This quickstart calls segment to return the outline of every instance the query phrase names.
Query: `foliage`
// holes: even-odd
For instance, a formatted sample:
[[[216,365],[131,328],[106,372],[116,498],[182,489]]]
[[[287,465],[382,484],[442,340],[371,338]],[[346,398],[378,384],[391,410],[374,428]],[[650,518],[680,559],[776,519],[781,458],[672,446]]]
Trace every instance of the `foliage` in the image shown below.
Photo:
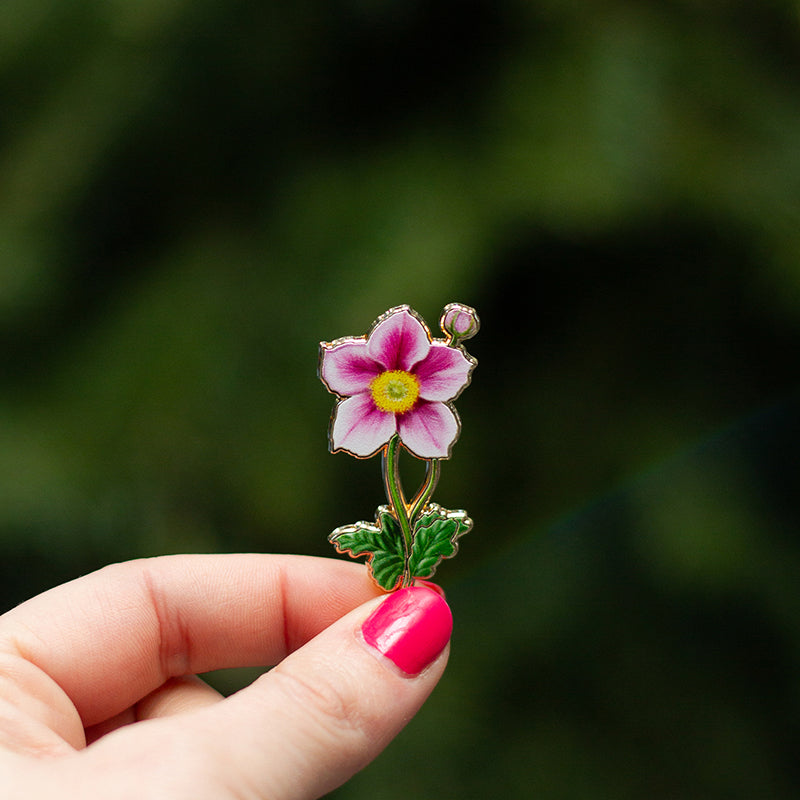
[[[458,407],[467,424],[436,498],[466,505],[476,522],[469,545],[443,576],[457,622],[448,676],[421,715],[381,759],[336,794],[340,797],[668,798],[797,797],[798,629],[797,356],[800,351],[800,22],[796,3],[524,1],[338,2],[5,0],[0,31],[0,535],[2,606],[111,560],[184,550],[262,550],[328,554],[327,531],[341,519],[361,519],[374,508],[374,465],[327,453],[323,426],[331,408],[315,376],[317,342],[366,326],[386,308],[407,302],[430,320],[451,299],[476,307],[483,325],[471,349],[482,365]]]

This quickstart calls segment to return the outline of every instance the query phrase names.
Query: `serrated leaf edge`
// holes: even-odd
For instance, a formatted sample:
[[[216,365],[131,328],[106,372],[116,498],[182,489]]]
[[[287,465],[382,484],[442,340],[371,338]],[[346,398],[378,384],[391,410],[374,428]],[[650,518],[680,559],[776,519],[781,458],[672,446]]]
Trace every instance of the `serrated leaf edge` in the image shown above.
[[[429,574],[425,578],[415,575],[411,576],[427,580],[433,577],[439,565],[443,560],[452,558],[458,553],[459,547],[458,539],[472,530],[474,523],[465,510],[461,509],[448,510],[435,503],[430,503],[425,508],[416,521],[412,533],[415,544],[417,540],[417,532],[431,527],[435,521],[443,519],[457,521],[458,525],[454,534],[450,539],[453,549],[452,555],[444,556],[439,556]],[[427,525],[422,522],[427,518],[434,517]]]
[[[366,556],[366,564],[371,576],[381,588],[387,591],[393,591],[402,580],[403,573],[402,568],[395,582],[391,587],[387,587],[380,583],[376,577],[373,568],[373,561],[376,555],[375,551],[366,550],[355,554],[352,549],[347,547],[340,547],[338,539],[344,534],[355,533],[361,530],[366,530],[376,535],[384,532],[382,517],[387,516],[398,524],[388,505],[382,505],[377,508],[374,524],[363,520],[352,524],[343,525],[338,527],[328,535],[328,539],[340,554],[349,554],[353,558],[360,558]],[[405,558],[401,553],[401,559]]]

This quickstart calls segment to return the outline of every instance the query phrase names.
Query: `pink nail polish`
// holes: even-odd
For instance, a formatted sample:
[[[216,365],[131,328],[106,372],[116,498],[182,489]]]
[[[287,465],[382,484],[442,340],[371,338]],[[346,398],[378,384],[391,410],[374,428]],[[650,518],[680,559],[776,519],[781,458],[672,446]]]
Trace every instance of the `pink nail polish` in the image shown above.
[[[415,579],[414,585],[418,587],[422,587],[427,588],[435,592],[445,599],[446,599],[446,595],[443,588],[437,584],[433,582],[422,579]]]
[[[416,675],[433,662],[446,646],[452,631],[452,614],[445,600],[439,594],[428,588],[414,586],[399,590],[388,596],[362,625],[362,634],[366,642],[392,661],[407,675]]]

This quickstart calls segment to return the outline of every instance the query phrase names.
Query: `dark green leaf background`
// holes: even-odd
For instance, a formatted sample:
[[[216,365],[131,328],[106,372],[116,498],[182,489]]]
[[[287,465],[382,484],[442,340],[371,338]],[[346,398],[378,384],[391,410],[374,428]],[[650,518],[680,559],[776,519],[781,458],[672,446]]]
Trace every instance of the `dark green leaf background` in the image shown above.
[[[118,559],[185,551],[274,551],[332,555],[327,533],[351,520],[368,519],[383,498],[379,464],[325,452],[332,398],[316,378],[317,342],[362,333],[386,307],[408,302],[433,324],[447,301],[475,305],[484,327],[468,347],[481,363],[458,405],[464,430],[433,499],[468,510],[476,526],[437,572],[455,613],[449,671],[426,707],[380,758],[334,796],[357,798],[794,799],[800,791],[800,590],[798,370],[800,363],[800,11],[797,2],[469,0],[336,0],[283,3],[248,0],[4,0],[0,26],[0,596],[3,609],[51,585]],[[227,690],[245,678],[239,673],[213,676]],[[413,460],[402,465],[413,490]]]

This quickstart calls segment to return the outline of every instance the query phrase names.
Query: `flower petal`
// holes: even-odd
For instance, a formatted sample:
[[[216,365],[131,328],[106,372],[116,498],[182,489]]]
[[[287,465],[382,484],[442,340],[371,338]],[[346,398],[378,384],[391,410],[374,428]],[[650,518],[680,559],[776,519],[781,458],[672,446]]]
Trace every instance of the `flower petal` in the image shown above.
[[[394,414],[382,412],[375,405],[370,393],[361,393],[339,402],[336,407],[331,428],[330,441],[332,453],[343,449],[356,457],[368,457],[374,455],[396,433],[396,420]]]
[[[469,359],[460,348],[449,347],[444,342],[434,341],[426,358],[416,365],[413,371],[419,381],[420,397],[425,400],[434,401],[446,401],[454,399],[469,382],[471,372],[476,363]]]
[[[351,396],[366,391],[373,379],[383,371],[382,366],[368,355],[366,339],[361,338],[321,345],[321,354],[320,377],[330,391],[344,397]]]
[[[414,409],[398,417],[398,429],[402,443],[415,455],[421,458],[449,458],[451,448],[458,436],[460,429],[460,424],[455,411],[446,404],[438,402],[421,402]]]
[[[367,344],[369,355],[381,364],[385,370],[399,370],[408,371],[428,354],[430,347],[430,338],[427,328],[407,307],[398,307],[400,309],[389,312],[376,326],[368,337]]]

